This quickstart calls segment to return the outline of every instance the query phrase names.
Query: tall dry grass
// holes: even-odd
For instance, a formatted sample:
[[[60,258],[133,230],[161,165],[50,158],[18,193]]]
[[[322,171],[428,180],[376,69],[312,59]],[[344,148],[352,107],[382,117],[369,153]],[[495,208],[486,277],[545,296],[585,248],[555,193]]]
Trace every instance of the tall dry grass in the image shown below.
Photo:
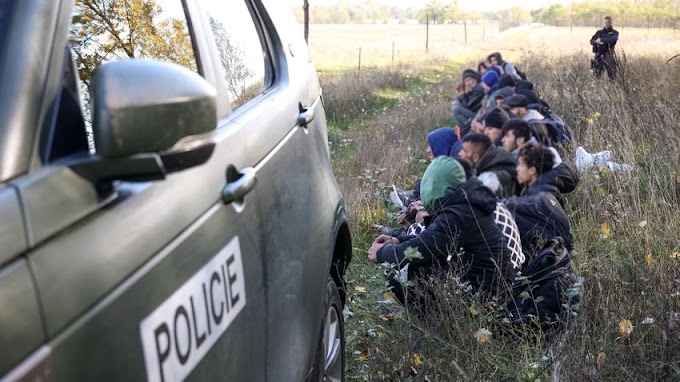
[[[568,196],[568,209],[579,255],[573,262],[584,280],[580,316],[558,335],[549,337],[533,332],[518,336],[503,335],[494,306],[478,306],[472,297],[460,294],[452,280],[443,280],[440,289],[445,295],[426,323],[386,305],[381,271],[367,262],[364,250],[374,234],[372,224],[385,224],[386,214],[383,201],[375,192],[393,182],[405,188],[422,174],[426,133],[449,120],[449,106],[456,80],[441,72],[437,80],[417,86],[408,83],[396,92],[394,104],[367,112],[364,117],[353,116],[351,121],[360,121],[358,126],[348,126],[334,138],[334,167],[348,203],[355,239],[355,259],[349,271],[349,279],[358,287],[348,306],[357,314],[347,319],[349,380],[445,380],[680,380],[680,124],[680,61],[665,65],[666,57],[652,55],[623,57],[619,78],[615,81],[593,79],[589,69],[589,58],[584,53],[559,58],[535,55],[520,64],[554,111],[562,115],[574,130],[576,143],[589,151],[612,150],[614,160],[632,165],[635,171],[626,176],[596,169],[584,175],[577,190]],[[351,99],[352,89],[341,90],[326,80],[325,95],[336,91]],[[484,329],[491,333],[490,341],[484,343],[474,336]],[[622,333],[620,324],[632,323],[632,333]],[[417,70],[405,70],[404,79],[420,75]],[[331,116],[335,107],[326,103]]]

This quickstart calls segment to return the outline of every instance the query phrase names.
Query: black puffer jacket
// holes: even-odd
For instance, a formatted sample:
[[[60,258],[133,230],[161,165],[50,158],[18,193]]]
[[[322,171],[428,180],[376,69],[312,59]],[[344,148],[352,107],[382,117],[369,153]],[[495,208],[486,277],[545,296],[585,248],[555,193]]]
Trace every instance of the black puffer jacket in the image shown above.
[[[516,273],[510,261],[510,254],[504,238],[494,220],[494,212],[496,208],[496,196],[476,178],[472,177],[452,194],[439,201],[434,213],[426,223],[427,227],[420,235],[413,237],[402,237],[399,245],[385,245],[377,253],[378,263],[386,262],[403,266],[410,264],[410,271],[414,267],[435,267],[448,268],[447,258],[451,255],[454,259],[458,258],[462,270],[461,281],[469,281],[474,290],[480,289],[495,292],[510,284]],[[406,258],[406,250],[411,247],[417,248],[423,258]],[[496,264],[501,270],[497,271]]]
[[[500,184],[500,188],[497,192],[497,195],[503,198],[512,196],[518,194],[519,187],[517,183],[516,172],[516,162],[512,154],[503,148],[492,145],[475,166],[475,172],[478,177],[488,172],[496,175]]]
[[[482,101],[485,95],[484,90],[480,82],[469,91],[458,96],[457,100],[460,104],[463,107],[474,112],[478,112],[482,105]]]
[[[563,162],[538,178],[538,179],[532,186],[528,187],[524,194],[534,195],[540,192],[546,192],[552,194],[560,203],[564,208],[564,203],[563,194],[572,193],[578,185],[580,179],[577,172],[574,167]]]
[[[562,237],[568,250],[573,250],[573,239],[569,219],[560,202],[561,195],[555,184],[542,179],[545,174],[531,186],[523,196],[506,199],[506,205],[514,217],[520,233],[523,250],[527,259],[531,259],[551,238]]]

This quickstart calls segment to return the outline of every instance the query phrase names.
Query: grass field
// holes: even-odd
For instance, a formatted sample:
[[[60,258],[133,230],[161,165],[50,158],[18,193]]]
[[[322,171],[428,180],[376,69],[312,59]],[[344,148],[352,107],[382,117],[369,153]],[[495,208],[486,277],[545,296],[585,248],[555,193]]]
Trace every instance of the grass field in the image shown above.
[[[366,25],[311,25],[309,43],[317,67],[321,72],[344,70],[356,70],[358,66],[360,47],[363,67],[392,65],[392,42],[395,48],[395,63],[415,63],[420,64],[443,59],[460,64],[482,58],[493,51],[500,50],[509,58],[516,60],[535,53],[554,55],[562,55],[577,51],[590,52],[589,40],[596,28],[574,28],[538,27],[520,27],[499,33],[497,24],[473,25],[468,26],[468,45],[464,41],[464,29],[462,25],[430,25],[429,54],[425,51],[426,29],[425,25]],[[624,28],[621,32],[618,50],[636,54],[653,53],[680,52],[680,31],[676,32],[669,30]]]
[[[593,29],[544,28],[513,31],[456,54],[457,60],[417,57],[417,43],[413,63],[391,66],[391,38],[387,48],[376,48],[376,61],[360,74],[346,73],[353,66],[335,62],[331,53],[321,76],[330,128],[333,167],[348,204],[354,241],[354,259],[348,271],[347,379],[351,381],[453,381],[457,380],[516,381],[560,380],[569,381],[680,381],[680,151],[680,107],[676,100],[680,90],[680,62],[664,63],[680,49],[672,31],[624,30],[620,46],[627,58],[618,81],[595,81],[590,74],[587,42]],[[576,143],[591,151],[611,149],[615,159],[635,166],[631,176],[617,176],[596,170],[583,176],[578,189],[568,196],[568,209],[579,255],[574,261],[579,274],[585,278],[580,315],[560,336],[548,338],[534,332],[515,337],[505,335],[493,312],[464,296],[447,300],[436,322],[423,323],[396,306],[385,292],[384,270],[367,261],[366,251],[376,234],[373,224],[390,224],[381,191],[391,183],[406,188],[423,175],[427,132],[451,122],[449,107],[461,69],[493,49],[509,53],[527,73],[547,101],[576,131]],[[342,26],[352,38],[343,42],[336,33],[339,26],[328,26],[327,32],[339,39],[327,46],[310,38],[317,65],[322,52],[349,52],[364,31],[353,36],[350,27]],[[474,336],[481,328],[492,332],[491,340],[481,344]],[[378,45],[388,34],[362,37]],[[526,46],[542,46],[539,54]]]

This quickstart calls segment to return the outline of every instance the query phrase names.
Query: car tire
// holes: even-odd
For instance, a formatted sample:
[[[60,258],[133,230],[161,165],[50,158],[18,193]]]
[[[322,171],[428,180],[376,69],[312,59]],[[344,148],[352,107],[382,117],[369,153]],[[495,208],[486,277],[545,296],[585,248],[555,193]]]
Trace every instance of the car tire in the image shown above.
[[[344,322],[342,302],[336,285],[332,277],[328,277],[325,287],[325,292],[321,330],[319,341],[317,348],[316,360],[314,372],[312,375],[317,376],[319,381],[335,382],[344,382],[345,341],[344,332]]]

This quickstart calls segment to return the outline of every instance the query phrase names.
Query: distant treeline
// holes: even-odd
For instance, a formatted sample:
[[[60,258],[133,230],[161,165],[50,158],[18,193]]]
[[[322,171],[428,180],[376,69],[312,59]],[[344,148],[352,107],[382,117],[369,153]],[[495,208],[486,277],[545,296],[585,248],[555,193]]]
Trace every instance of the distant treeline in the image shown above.
[[[494,12],[463,12],[459,10],[456,0],[429,0],[425,8],[420,9],[386,6],[381,0],[367,0],[358,5],[346,0],[340,0],[334,5],[317,5],[311,0],[309,10],[311,24],[383,23],[394,22],[404,23],[413,22],[425,23],[427,19],[432,24],[461,23],[465,20],[475,22],[486,20],[500,22],[501,29],[533,22],[556,26],[599,26],[603,17],[608,15],[614,18],[614,26],[673,28],[680,27],[680,0],[609,0],[578,2],[567,5],[554,5],[529,12],[519,6]],[[292,8],[299,22],[303,20],[302,0],[300,6]]]
[[[549,7],[531,12],[534,22],[542,23],[555,26],[595,26],[600,25],[604,16],[611,16],[614,20],[614,26],[668,28],[677,28],[680,24],[680,0],[638,0],[634,2],[628,0],[593,1],[574,3],[570,5],[553,5]]]

